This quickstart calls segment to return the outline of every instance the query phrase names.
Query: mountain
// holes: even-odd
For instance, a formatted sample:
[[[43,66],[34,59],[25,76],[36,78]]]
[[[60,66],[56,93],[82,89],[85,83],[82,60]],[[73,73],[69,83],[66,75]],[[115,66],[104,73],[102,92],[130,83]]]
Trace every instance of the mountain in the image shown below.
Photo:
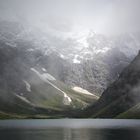
[[[88,106],[92,101],[95,101],[99,98],[93,94],[87,94],[73,90],[68,86],[63,83],[50,74],[48,72],[41,64],[39,60],[40,56],[43,60],[42,52],[38,50],[36,51],[28,51],[28,49],[24,47],[24,45],[20,47],[16,47],[10,46],[4,43],[5,42],[0,42],[0,84],[0,111],[3,113],[22,115],[28,116],[38,114],[46,114],[51,116],[53,114],[61,114],[69,110],[77,110],[82,109]]]
[[[121,119],[126,119],[124,118],[131,119],[140,119],[140,103],[137,104],[126,111],[122,113],[121,113],[117,116],[114,118]]]
[[[0,21],[0,40],[11,46],[16,47],[26,48],[27,51],[31,52],[38,51],[42,53],[38,61],[38,63],[44,67],[47,71],[57,79],[62,82],[71,87],[71,88],[78,87],[85,89],[92,93],[97,94],[95,95],[100,96],[105,89],[118,77],[120,73],[131,61],[135,57],[137,52],[139,49],[139,33],[122,35],[115,37],[107,37],[103,35],[98,34],[91,31],[86,32],[82,31],[81,35],[61,36],[54,34],[51,32],[44,32],[38,29],[32,27],[28,25],[23,25],[22,23],[14,22]]]
[[[139,112],[140,94],[139,95],[140,87],[140,52],[136,57],[130,64],[129,66],[124,69],[116,81],[111,84],[103,93],[99,100],[85,111],[85,115],[88,115],[97,118],[112,118],[118,116],[118,118],[125,118],[122,116],[126,116],[127,119],[127,114],[133,113],[131,115],[131,116],[135,116],[133,112],[134,110],[135,114],[138,114]],[[128,117],[129,119],[129,115],[128,114]]]
[[[115,101],[113,105],[117,102],[122,102],[114,99],[121,96],[121,92],[116,98],[117,93],[112,94],[110,93],[115,92],[112,88],[108,96],[105,89],[114,81],[120,77],[121,77],[120,72],[131,62],[139,48],[139,34],[130,34],[112,38],[106,37],[103,35],[97,34],[91,31],[82,36],[70,36],[66,37],[55,35],[49,32],[45,33],[38,29],[16,22],[1,21],[0,24],[0,91],[0,117],[3,118],[25,118],[29,117],[29,118],[64,117],[70,117],[88,108],[85,114],[86,116],[94,115],[101,108],[106,106],[110,102]],[[126,110],[130,107],[126,105],[119,113]],[[93,109],[92,114],[87,111]],[[108,116],[114,117],[114,111],[113,114]],[[89,107],[91,104],[95,104],[93,106]]]

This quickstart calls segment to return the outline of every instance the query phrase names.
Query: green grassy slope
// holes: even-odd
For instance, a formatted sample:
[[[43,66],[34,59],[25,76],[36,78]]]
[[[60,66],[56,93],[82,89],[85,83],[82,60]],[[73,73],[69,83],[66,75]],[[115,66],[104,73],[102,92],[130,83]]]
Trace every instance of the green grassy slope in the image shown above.
[[[140,119],[140,103],[136,105],[131,108],[125,112],[122,113],[115,117],[115,118],[120,119]]]
[[[28,82],[30,83],[31,87],[31,92],[26,95],[26,98],[32,103],[37,106],[41,107],[54,109],[59,110],[64,110],[68,108],[74,109],[78,109],[83,108],[87,106],[91,103],[92,103],[98,99],[91,95],[87,95],[77,92],[73,91],[72,89],[63,83],[57,80],[53,81],[48,81],[55,86],[56,87],[54,87],[48,83],[42,80],[37,74],[33,73],[32,72],[32,77]],[[63,102],[64,98],[64,93],[65,93],[70,97],[72,101],[70,105],[69,106],[64,104]]]
[[[86,107],[91,103],[95,102],[98,98],[94,96],[90,95],[86,95],[82,93],[78,92],[76,92],[62,82],[56,80],[54,81],[50,81],[53,85],[57,87],[58,88],[55,88],[51,85],[43,80],[35,73],[30,73],[30,78],[25,80],[30,84],[31,87],[31,91],[29,92],[23,90],[23,91],[22,95],[15,93],[12,91],[10,91],[0,90],[0,119],[13,118],[57,118],[70,116],[69,114],[74,111],[81,110]],[[65,105],[64,102],[64,93],[66,93],[68,97],[72,98],[71,99],[71,103],[69,105]]]

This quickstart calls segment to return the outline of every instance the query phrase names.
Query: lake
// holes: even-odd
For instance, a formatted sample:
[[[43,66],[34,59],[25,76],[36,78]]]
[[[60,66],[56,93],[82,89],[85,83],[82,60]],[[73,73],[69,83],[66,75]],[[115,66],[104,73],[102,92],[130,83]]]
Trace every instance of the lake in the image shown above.
[[[38,120],[6,120],[0,121],[0,140],[140,140],[140,121],[138,120],[123,120],[103,119],[54,119],[40,120],[36,119]]]

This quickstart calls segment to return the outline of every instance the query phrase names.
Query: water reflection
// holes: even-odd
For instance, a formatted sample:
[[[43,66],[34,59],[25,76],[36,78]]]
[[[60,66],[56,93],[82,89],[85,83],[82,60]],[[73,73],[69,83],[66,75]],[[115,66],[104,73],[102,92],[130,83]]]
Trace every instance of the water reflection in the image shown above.
[[[85,129],[80,129],[62,128],[48,129],[50,128],[42,130],[4,130],[2,130],[0,132],[0,140],[140,140],[140,129],[102,129],[90,129],[92,128]]]

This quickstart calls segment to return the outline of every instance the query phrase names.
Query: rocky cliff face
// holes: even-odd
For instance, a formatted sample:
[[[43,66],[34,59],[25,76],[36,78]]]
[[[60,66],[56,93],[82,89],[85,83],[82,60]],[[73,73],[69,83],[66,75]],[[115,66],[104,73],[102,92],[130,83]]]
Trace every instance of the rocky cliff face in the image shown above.
[[[44,56],[41,50],[28,51],[29,47],[26,48],[24,45],[19,47],[15,47],[8,45],[4,42],[0,42],[0,68],[1,66],[0,73],[0,110],[3,114],[2,115],[6,114],[6,116],[11,116],[17,117],[16,115],[23,117],[33,117],[37,115],[45,115],[45,117],[54,116],[54,117],[59,116],[69,116],[68,111],[80,110],[88,106],[93,100],[95,101],[99,98],[92,94],[86,94],[76,91],[72,90],[69,86],[60,81],[58,77],[55,77],[47,70],[48,66],[51,68],[49,64],[50,60],[49,56]],[[53,57],[57,58],[56,65],[53,60],[54,67],[57,71],[54,69],[53,74],[58,71],[58,67],[62,61],[58,64],[59,58],[56,56]],[[1,117],[1,112],[0,115]]]
[[[111,84],[103,93],[100,99],[92,106],[87,109],[86,113],[91,116],[96,117],[111,118],[116,116],[121,113],[126,111],[127,110],[140,102],[140,52],[136,57],[130,64],[129,66],[125,68],[116,81]]]
[[[136,102],[138,102],[129,97],[130,95],[123,92],[130,92],[129,86],[124,87],[126,82],[128,86],[132,83],[128,83],[126,77],[130,78],[128,74],[132,73],[127,72],[126,76],[122,76],[121,72],[130,62],[134,57],[139,47],[139,35],[129,35],[123,41],[120,36],[116,39],[112,38],[107,38],[102,35],[98,35],[92,32],[82,38],[75,38],[71,37],[67,38],[59,37],[49,33],[43,33],[38,30],[23,26],[19,23],[17,23],[4,21],[0,23],[0,88],[1,92],[0,98],[1,104],[0,109],[8,112],[12,110],[15,114],[17,112],[30,114],[30,110],[33,114],[39,111],[44,112],[44,111],[50,114],[51,110],[55,114],[54,110],[59,112],[68,110],[83,109],[93,102],[95,102],[107,86],[120,76],[121,80],[105,91],[98,102],[92,107],[94,111],[92,113],[98,116],[97,111],[108,104],[109,101],[113,105],[117,102],[120,106],[119,111],[114,110],[112,114],[109,112],[107,116],[111,117],[119,112],[123,111]],[[83,88],[84,93],[76,92],[71,88],[79,89]],[[130,103],[123,104],[128,99]],[[119,89],[119,87],[124,90],[122,93]],[[123,93],[124,97],[120,97]],[[137,88],[134,89],[136,93]],[[120,108],[122,104],[123,108]]]
[[[63,82],[73,88],[76,86],[81,87],[99,96],[100,96],[110,83],[111,83],[117,78],[124,67],[126,67],[134,57],[136,53],[139,48],[139,34],[124,35],[114,38],[108,38],[103,35],[99,35],[93,32],[90,32],[82,37],[71,37],[65,38],[56,36],[51,33],[43,33],[37,29],[33,29],[30,27],[22,26],[22,24],[13,22],[2,21],[0,24],[0,40],[10,46],[22,49],[30,54],[36,54],[37,57],[31,57],[36,64],[41,65],[51,74],[59,80]]]

